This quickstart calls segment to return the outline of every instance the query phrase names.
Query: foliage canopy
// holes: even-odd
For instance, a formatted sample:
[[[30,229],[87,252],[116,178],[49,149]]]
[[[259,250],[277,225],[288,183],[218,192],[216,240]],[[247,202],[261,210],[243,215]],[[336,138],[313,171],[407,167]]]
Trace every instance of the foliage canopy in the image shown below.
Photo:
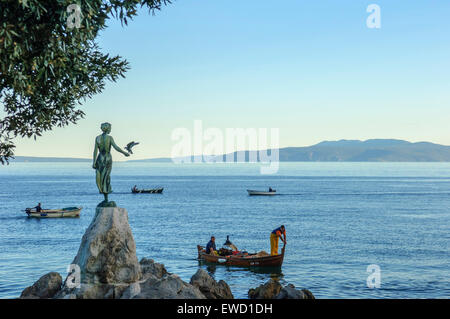
[[[83,101],[103,91],[106,80],[115,81],[129,69],[128,62],[120,56],[112,56],[101,51],[96,42],[99,32],[107,27],[108,20],[112,18],[119,19],[122,24],[127,24],[136,15],[139,7],[147,7],[153,13],[171,0],[0,0],[0,102],[3,106],[5,115],[0,120],[0,163],[5,164],[14,154],[14,137],[36,137],[56,126],[63,127],[75,122],[84,117],[84,112],[78,108]],[[77,27],[73,25],[74,10],[67,9],[73,4],[77,4],[81,10],[80,23]]]

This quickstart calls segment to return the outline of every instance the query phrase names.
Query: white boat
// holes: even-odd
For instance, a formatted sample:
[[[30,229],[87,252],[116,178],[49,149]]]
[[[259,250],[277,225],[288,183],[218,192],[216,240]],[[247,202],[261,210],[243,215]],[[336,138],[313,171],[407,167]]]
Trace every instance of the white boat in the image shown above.
[[[48,209],[43,209],[39,212],[38,213],[34,207],[33,209],[27,208],[25,211],[28,216],[28,217],[45,218],[52,218],[73,217],[79,217],[82,209],[82,207],[66,207],[68,208],[56,209],[52,210]]]
[[[276,195],[276,190],[268,191],[249,190],[247,190],[248,194],[251,196],[253,195],[268,196]]]

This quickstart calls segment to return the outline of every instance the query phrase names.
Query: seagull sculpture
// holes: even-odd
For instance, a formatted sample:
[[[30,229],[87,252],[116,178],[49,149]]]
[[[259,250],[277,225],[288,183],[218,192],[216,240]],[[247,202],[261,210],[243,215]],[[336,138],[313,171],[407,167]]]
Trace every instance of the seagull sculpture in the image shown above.
[[[139,142],[135,142],[133,141],[129,143],[128,143],[125,148],[130,154],[133,154],[132,149],[134,146],[139,144]]]

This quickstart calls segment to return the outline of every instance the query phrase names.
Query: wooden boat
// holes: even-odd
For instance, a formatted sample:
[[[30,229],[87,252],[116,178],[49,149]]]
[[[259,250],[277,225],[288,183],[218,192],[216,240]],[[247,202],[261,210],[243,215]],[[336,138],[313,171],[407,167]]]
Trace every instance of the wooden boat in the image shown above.
[[[276,190],[268,191],[249,190],[247,190],[248,194],[251,196],[255,195],[266,196],[271,196],[276,195]]]
[[[256,254],[250,254],[242,256],[237,255],[219,256],[215,255],[207,254],[203,246],[197,245],[198,253],[198,259],[206,262],[220,264],[230,266],[255,267],[281,267],[283,262],[285,251],[285,244],[282,249],[282,253],[278,255],[270,256],[257,257]]]
[[[137,189],[131,189],[132,193],[136,193],[134,194],[141,193],[147,193],[160,194],[162,193],[164,188],[158,188],[156,189],[145,189],[141,190]]]
[[[28,216],[28,217],[45,218],[52,218],[73,217],[79,217],[82,209],[82,207],[67,207],[67,208],[51,210],[52,209],[44,209],[40,211],[42,212],[37,212],[35,208],[31,209],[32,208],[27,208],[25,211]]]

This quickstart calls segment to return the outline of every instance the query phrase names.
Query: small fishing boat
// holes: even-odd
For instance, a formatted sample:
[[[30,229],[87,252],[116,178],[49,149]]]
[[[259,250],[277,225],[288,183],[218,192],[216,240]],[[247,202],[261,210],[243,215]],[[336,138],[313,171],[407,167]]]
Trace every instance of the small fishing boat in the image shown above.
[[[258,254],[227,255],[222,256],[220,255],[215,255],[207,254],[203,246],[197,245],[198,253],[198,259],[206,262],[231,266],[254,267],[281,267],[283,262],[285,251],[285,244],[282,249],[282,253],[277,255],[271,256],[272,255],[261,256],[258,252]]]
[[[52,218],[73,217],[79,217],[82,209],[82,207],[66,207],[68,208],[57,209],[51,210],[53,209],[43,209],[39,212],[37,212],[35,208],[27,208],[25,211],[28,216],[28,217],[45,218]]]
[[[136,188],[132,188],[131,191],[136,194],[141,193],[145,193],[160,194],[162,193],[164,188],[148,189],[144,189],[140,190]]]
[[[247,190],[248,194],[251,196],[257,195],[264,196],[271,196],[276,195],[276,190],[266,191],[251,190]]]

